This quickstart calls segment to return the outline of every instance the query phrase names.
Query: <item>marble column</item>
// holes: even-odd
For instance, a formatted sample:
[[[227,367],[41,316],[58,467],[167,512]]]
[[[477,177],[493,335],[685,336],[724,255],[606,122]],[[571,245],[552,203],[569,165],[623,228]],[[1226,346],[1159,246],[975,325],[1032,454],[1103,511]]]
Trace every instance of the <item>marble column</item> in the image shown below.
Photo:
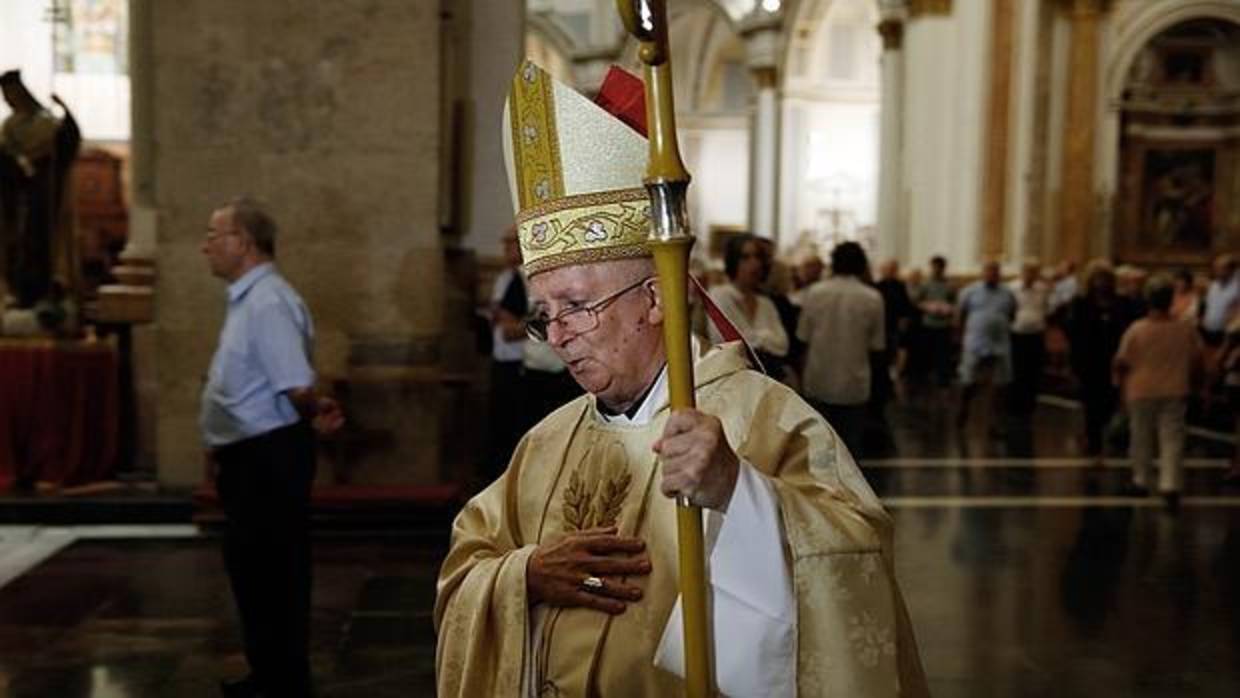
[[[779,150],[780,128],[777,66],[778,62],[777,49],[780,27],[777,19],[745,30],[743,34],[746,46],[748,65],[756,83],[754,114],[751,121],[750,162],[749,227],[754,234],[778,240]]]
[[[1068,66],[1070,70],[1065,111],[1063,148],[1061,164],[1059,222],[1057,247],[1065,258],[1083,262],[1093,254],[1091,239],[1098,231],[1095,203],[1094,178],[1097,114],[1099,94],[1099,59],[1100,25],[1108,0],[1064,0],[1071,22]]]
[[[1010,142],[1011,92],[1016,13],[1015,0],[993,0],[991,17],[989,93],[987,103],[987,114],[981,224],[980,229],[979,252],[982,259],[1001,259],[1005,252]]]
[[[903,211],[904,189],[903,164],[904,84],[903,17],[891,16],[883,19],[877,28],[882,38],[881,77],[880,169],[879,174],[878,215],[879,251],[881,256],[906,259],[909,253]]]

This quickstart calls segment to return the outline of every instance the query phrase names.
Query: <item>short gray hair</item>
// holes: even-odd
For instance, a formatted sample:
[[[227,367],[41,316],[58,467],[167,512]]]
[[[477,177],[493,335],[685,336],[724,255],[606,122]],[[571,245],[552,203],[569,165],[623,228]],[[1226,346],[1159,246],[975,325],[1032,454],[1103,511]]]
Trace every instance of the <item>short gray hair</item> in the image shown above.
[[[269,258],[275,258],[275,248],[277,232],[277,226],[274,219],[267,211],[264,205],[255,198],[245,195],[241,195],[233,198],[225,205],[231,212],[233,224],[245,231],[251,238],[257,248]]]

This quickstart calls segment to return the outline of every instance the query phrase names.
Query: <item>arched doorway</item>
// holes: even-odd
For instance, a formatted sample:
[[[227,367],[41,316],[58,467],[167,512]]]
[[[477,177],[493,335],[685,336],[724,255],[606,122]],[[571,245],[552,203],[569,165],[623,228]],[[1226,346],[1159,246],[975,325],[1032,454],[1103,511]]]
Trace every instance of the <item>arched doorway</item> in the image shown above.
[[[1135,71],[1140,74],[1139,58],[1162,33],[1181,24],[1208,20],[1228,26],[1240,26],[1240,5],[1226,0],[1157,0],[1153,2],[1121,6],[1112,21],[1117,30],[1110,43],[1109,59],[1104,68],[1104,97],[1097,165],[1094,172],[1096,188],[1100,195],[1101,208],[1100,233],[1108,238],[1101,247],[1124,258],[1124,227],[1129,223],[1123,211],[1125,194],[1132,188],[1121,191],[1123,175],[1126,171],[1122,157],[1123,133],[1125,128],[1126,104],[1125,93],[1130,90],[1130,83]],[[1230,241],[1218,241],[1235,247],[1240,244],[1234,219],[1230,224]]]
[[[1154,33],[1132,56],[1118,101],[1118,146],[1112,248],[1119,260],[1152,266],[1169,265],[1205,266],[1215,254],[1234,248],[1240,240],[1240,157],[1240,107],[1233,96],[1240,90],[1240,25],[1223,19],[1207,17],[1181,20]]]
[[[880,40],[875,28],[879,20],[876,3],[865,0],[811,0],[799,4],[789,31],[783,74],[783,94],[780,228],[783,246],[828,249],[839,241],[855,240],[874,250],[876,236],[879,153],[880,78],[879,72]]]

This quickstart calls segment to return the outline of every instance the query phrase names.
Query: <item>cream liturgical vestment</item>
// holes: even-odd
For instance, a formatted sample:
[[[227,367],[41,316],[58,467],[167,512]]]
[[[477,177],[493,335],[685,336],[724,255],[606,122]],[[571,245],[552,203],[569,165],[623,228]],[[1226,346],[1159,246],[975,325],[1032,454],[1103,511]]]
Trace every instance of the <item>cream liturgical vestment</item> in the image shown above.
[[[438,638],[437,674],[440,697],[597,696],[611,698],[683,695],[683,681],[660,666],[678,666],[678,606],[675,504],[659,492],[659,468],[651,448],[669,416],[664,389],[652,390],[646,423],[608,419],[598,412],[593,396],[584,395],[550,415],[525,436],[502,477],[468,503],[455,522],[450,551],[441,571],[435,615]],[[717,347],[696,362],[698,408],[721,419],[728,439],[742,461],[742,473],[727,514],[709,513],[707,531],[718,678],[721,691],[760,677],[759,688],[744,688],[732,695],[825,697],[926,696],[926,687],[908,617],[892,571],[890,521],[826,421],[787,387],[747,368],[740,343]],[[617,616],[582,608],[552,608],[527,605],[526,565],[536,546],[576,530],[611,525],[646,542],[653,572],[627,581],[642,586],[645,596]],[[761,535],[728,528],[729,521],[763,516],[763,497],[771,501],[769,529],[777,533],[769,546],[761,547]]]

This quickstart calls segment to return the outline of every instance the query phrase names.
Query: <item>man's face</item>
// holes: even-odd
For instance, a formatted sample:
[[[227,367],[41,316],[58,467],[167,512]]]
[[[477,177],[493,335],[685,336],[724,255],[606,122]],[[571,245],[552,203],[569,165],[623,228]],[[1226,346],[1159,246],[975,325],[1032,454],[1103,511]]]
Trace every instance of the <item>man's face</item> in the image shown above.
[[[214,211],[210,218],[207,232],[200,250],[206,258],[212,274],[225,280],[232,281],[239,277],[250,248],[250,242],[248,236],[234,224],[231,210],[226,208]]]
[[[1229,256],[1223,256],[1216,259],[1214,265],[1215,278],[1219,280],[1226,281],[1234,274],[1236,267],[1235,262]]]
[[[1024,281],[1027,285],[1031,285],[1040,279],[1040,267],[1034,264],[1025,264],[1022,269],[1022,276]]]
[[[662,309],[655,301],[655,279],[622,295],[596,313],[598,326],[579,334],[570,334],[556,321],[548,327],[548,342],[581,387],[612,408],[625,409],[642,394],[664,363],[662,339]],[[648,262],[631,260],[567,266],[536,274],[530,280],[531,298],[535,311],[553,318],[567,309],[589,305],[654,273]]]
[[[946,265],[936,261],[932,261],[930,266],[932,278],[940,279],[944,276]]]
[[[999,283],[1001,277],[999,264],[993,262],[989,262],[984,265],[982,276],[986,284],[993,286]]]

